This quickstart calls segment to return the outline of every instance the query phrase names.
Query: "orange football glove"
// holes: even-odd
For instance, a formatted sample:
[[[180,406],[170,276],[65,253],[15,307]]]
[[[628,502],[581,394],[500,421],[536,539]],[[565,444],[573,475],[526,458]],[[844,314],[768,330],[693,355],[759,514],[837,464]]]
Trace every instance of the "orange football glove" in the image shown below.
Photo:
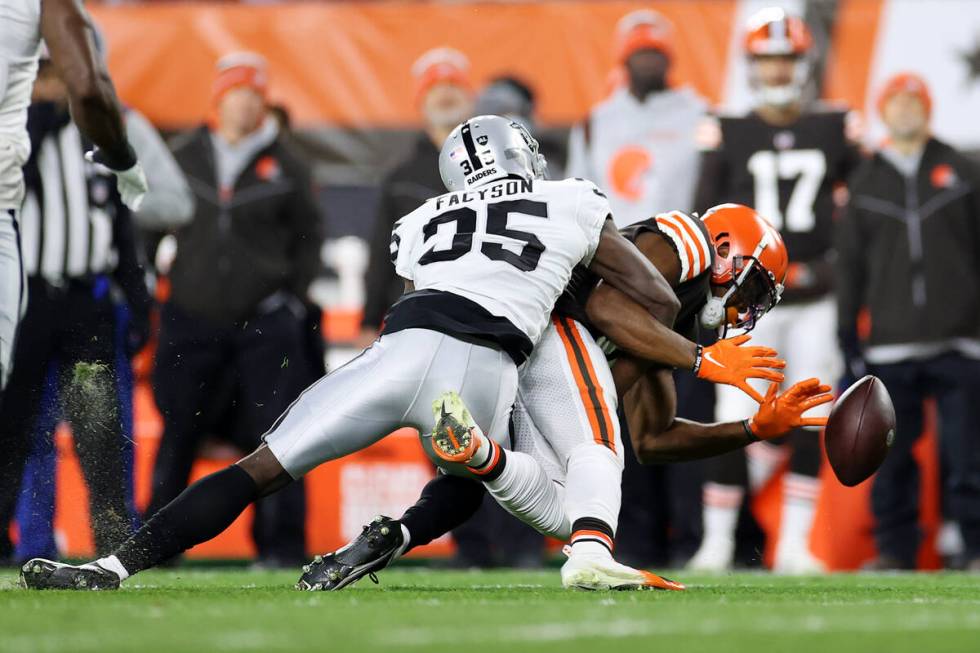
[[[755,346],[747,347],[740,346],[751,339],[749,335],[744,334],[732,338],[719,340],[714,344],[699,350],[699,358],[695,365],[695,372],[698,377],[717,384],[731,385],[740,389],[761,404],[763,400],[762,395],[748,384],[747,379],[757,378],[781,383],[785,376],[776,370],[785,368],[785,361],[775,358],[779,354],[772,348]]]
[[[834,401],[830,386],[822,384],[815,377],[797,383],[781,394],[777,394],[778,383],[771,384],[758,411],[748,422],[748,428],[755,437],[764,440],[782,436],[794,428],[804,426],[824,426],[828,422],[826,417],[805,418],[801,415],[811,408]]]

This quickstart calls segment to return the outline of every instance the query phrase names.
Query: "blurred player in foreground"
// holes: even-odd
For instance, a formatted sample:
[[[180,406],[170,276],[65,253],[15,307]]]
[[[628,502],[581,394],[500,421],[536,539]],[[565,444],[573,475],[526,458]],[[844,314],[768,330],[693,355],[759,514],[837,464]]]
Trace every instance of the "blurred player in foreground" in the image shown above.
[[[825,424],[825,418],[804,418],[801,413],[830,401],[829,387],[812,378],[776,395],[782,362],[772,358],[776,352],[766,347],[739,347],[748,336],[725,340],[703,349],[684,336],[693,336],[698,326],[751,329],[778,300],[786,270],[786,251],[778,234],[749,207],[724,204],[709,211],[703,220],[677,212],[658,215],[622,230],[671,283],[680,307],[672,329],[651,319],[623,295],[585,271],[578,273],[553,313],[553,324],[522,371],[514,417],[514,451],[503,452],[478,432],[472,440],[480,443],[468,464],[484,450],[492,472],[479,467],[475,476],[502,505],[531,504],[532,524],[572,543],[561,575],[565,587],[600,589],[651,586],[674,590],[683,587],[671,581],[653,583],[647,573],[617,563],[611,558],[620,503],[618,474],[622,472],[622,448],[616,398],[622,396],[634,450],[642,463],[674,462],[712,456],[780,435],[797,426]],[[298,583],[304,589],[339,589],[381,568],[413,546],[425,544],[474,515],[483,497],[483,487],[465,478],[444,474],[427,485],[419,501],[399,520],[377,517],[351,545],[315,560]],[[762,405],[751,419],[708,425],[675,418],[676,398],[672,371],[674,367],[694,371],[700,378],[741,388]],[[522,485],[502,481],[513,463],[524,464],[529,457],[545,471]],[[612,372],[591,334],[596,333],[614,343]],[[773,381],[765,398],[747,384],[750,377]],[[437,438],[434,447],[443,464],[453,456]]]
[[[788,250],[789,264],[783,301],[754,333],[757,343],[777,349],[786,361],[786,384],[814,375],[831,381],[839,376],[840,364],[835,339],[835,306],[833,296],[832,239],[833,189],[844,182],[858,160],[858,152],[846,133],[848,113],[806,102],[805,94],[810,75],[813,39],[804,21],[779,9],[765,9],[750,20],[744,43],[756,106],[747,116],[720,118],[713,150],[705,153],[696,204],[699,209],[727,200],[752,206],[779,230]],[[762,488],[791,452],[775,443],[761,443],[710,462],[704,492],[704,537],[700,548],[688,565],[694,570],[727,570],[733,563],[736,524],[745,493]],[[782,514],[774,567],[778,572],[797,573],[820,571],[823,565],[809,552],[809,538],[819,487],[820,444],[817,432],[796,428],[789,436],[792,447],[789,471],[784,480]],[[725,421],[750,415],[755,406],[742,393],[718,388],[717,419]]]
[[[132,209],[137,209],[147,189],[146,181],[133,149],[128,142],[119,104],[103,61],[96,52],[92,23],[79,0],[1,0],[0,5],[0,394],[9,375],[16,327],[25,305],[26,291],[19,244],[18,215],[24,197],[23,166],[30,154],[30,142],[26,128],[27,110],[37,69],[42,37],[47,44],[52,63],[67,87],[72,116],[83,134],[98,147],[88,156],[114,171],[123,201]]]
[[[244,459],[195,483],[162,509],[112,555],[78,567],[40,559],[29,560],[22,568],[22,583],[31,588],[110,589],[131,575],[157,564],[223,531],[254,500],[276,491],[326,461],[358,451],[404,425],[429,433],[441,415],[441,399],[448,391],[465,400],[476,419],[496,441],[507,441],[510,412],[517,392],[517,366],[526,360],[547,324],[552,309],[578,264],[584,264],[662,321],[668,321],[677,301],[664,277],[615,229],[605,197],[588,181],[543,181],[545,164],[530,133],[518,124],[495,116],[483,116],[461,123],[444,143],[439,168],[450,193],[434,198],[400,220],[392,233],[391,256],[399,275],[405,280],[406,294],[390,309],[381,337],[358,357],[308,388],[264,435],[264,444]]]

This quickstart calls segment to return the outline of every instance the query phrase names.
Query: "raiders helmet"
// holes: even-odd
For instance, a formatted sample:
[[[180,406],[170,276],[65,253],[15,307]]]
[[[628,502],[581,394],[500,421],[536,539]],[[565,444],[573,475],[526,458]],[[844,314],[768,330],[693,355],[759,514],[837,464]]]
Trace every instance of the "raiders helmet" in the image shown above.
[[[442,179],[448,191],[457,191],[480,186],[512,175],[525,179],[539,179],[544,177],[547,162],[538,151],[538,143],[524,126],[515,121],[495,115],[484,115],[472,118],[457,126],[450,134],[441,150],[439,164]]]

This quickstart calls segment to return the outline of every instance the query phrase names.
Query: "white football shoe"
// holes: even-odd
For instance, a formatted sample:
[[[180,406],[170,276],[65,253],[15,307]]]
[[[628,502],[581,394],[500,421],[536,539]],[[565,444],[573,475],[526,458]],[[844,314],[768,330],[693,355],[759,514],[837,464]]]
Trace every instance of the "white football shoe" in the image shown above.
[[[700,572],[723,573],[731,570],[733,566],[735,542],[730,538],[705,538],[698,550],[685,566],[687,570]]]
[[[805,545],[797,545],[781,546],[777,545],[773,569],[774,573],[786,575],[814,575],[827,573],[826,565],[812,554]]]
[[[645,589],[684,590],[684,585],[649,572],[632,568],[617,562],[610,556],[591,554],[573,554],[570,547],[566,546],[563,551],[568,557],[561,570],[562,585],[568,589],[597,590],[622,590]]]

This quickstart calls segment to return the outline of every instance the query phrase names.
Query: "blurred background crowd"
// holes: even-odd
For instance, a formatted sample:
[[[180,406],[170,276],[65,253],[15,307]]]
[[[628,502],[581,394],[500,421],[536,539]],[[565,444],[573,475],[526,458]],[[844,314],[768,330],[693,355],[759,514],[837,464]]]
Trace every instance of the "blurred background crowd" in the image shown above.
[[[0,418],[0,525],[0,562],[107,552],[194,478],[250,449],[304,387],[372,342],[401,287],[387,255],[395,220],[443,190],[437,163],[439,147],[454,125],[471,116],[494,112],[522,122],[540,139],[551,177],[589,177],[607,192],[620,227],[668,210],[699,211],[728,200],[752,205],[784,232],[792,261],[783,302],[756,327],[756,342],[776,347],[788,361],[787,381],[816,375],[843,388],[867,372],[882,377],[896,404],[899,425],[890,454],[875,479],[847,490],[829,473],[818,433],[805,431],[709,461],[642,468],[628,456],[616,557],[629,564],[722,569],[760,565],[790,573],[863,567],[901,569],[980,565],[980,412],[971,394],[980,387],[980,136],[980,2],[896,0],[757,0],[348,2],[317,3],[89,3],[102,35],[99,45],[127,109],[127,128],[152,188],[139,212],[129,214],[106,179],[82,158],[86,147],[68,117],[64,87],[42,60],[29,117],[32,146],[21,232],[31,293]],[[203,558],[249,558],[266,567],[294,566],[353,537],[374,514],[401,514],[433,473],[411,432],[400,431],[366,451],[327,465],[286,491],[261,501],[225,534],[187,554]],[[487,501],[475,520],[415,554],[463,565],[539,566],[556,548]],[[703,421],[738,419],[753,413],[743,398],[677,373],[680,415]]]

